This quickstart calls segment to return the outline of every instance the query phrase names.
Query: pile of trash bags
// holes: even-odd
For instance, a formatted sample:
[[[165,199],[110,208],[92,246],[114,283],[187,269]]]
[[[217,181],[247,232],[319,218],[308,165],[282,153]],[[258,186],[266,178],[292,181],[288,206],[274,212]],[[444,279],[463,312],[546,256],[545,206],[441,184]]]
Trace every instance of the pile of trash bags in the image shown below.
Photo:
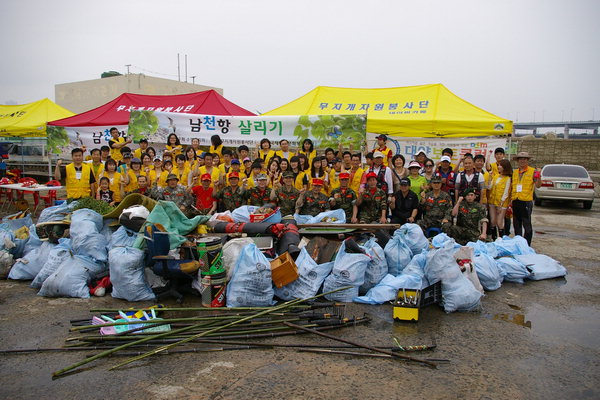
[[[394,300],[399,289],[422,289],[441,281],[443,307],[446,312],[478,310],[485,291],[498,290],[504,281],[522,283],[526,280],[549,279],[566,275],[567,271],[559,262],[545,255],[537,254],[522,237],[502,237],[491,243],[472,242],[463,247],[443,233],[436,236],[430,242],[417,224],[405,224],[390,236],[361,235],[342,241],[336,254],[329,262],[317,263],[302,245],[295,260],[298,270],[298,279],[281,287],[273,287],[269,257],[277,257],[274,245],[270,252],[262,252],[250,238],[230,239],[223,247],[222,257],[228,280],[226,295],[228,307],[271,306],[277,299],[286,300],[312,297],[321,292],[332,292],[325,297],[333,301],[379,304]],[[155,295],[147,280],[154,279],[146,266],[149,254],[144,245],[145,235],[129,229],[124,225],[114,228],[100,214],[88,209],[72,210],[72,203],[46,208],[39,218],[46,223],[60,222],[70,217],[69,235],[54,241],[39,238],[30,218],[4,218],[0,224],[0,274],[7,273],[9,279],[32,281],[30,286],[39,290],[39,296],[90,298],[90,283],[110,278],[113,287],[112,296],[130,301],[155,300]],[[208,223],[209,217],[202,216],[188,219],[168,202],[159,202],[150,213],[144,215],[149,223],[162,225],[170,234],[167,245],[173,253],[186,240],[185,236],[200,224]],[[296,216],[306,224],[325,220],[345,221],[343,212],[336,214],[334,210],[310,219]],[[234,212],[236,219],[245,219],[253,210],[245,207]],[[281,221],[280,215],[274,214],[274,220]]]

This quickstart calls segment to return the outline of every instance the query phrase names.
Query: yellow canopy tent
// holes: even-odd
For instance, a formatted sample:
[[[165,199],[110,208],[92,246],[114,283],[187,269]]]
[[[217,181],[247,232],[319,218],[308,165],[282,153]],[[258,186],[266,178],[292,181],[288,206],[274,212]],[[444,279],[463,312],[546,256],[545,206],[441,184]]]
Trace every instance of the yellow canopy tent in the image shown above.
[[[477,107],[455,95],[441,84],[424,85],[407,87],[368,89],[343,88],[319,86],[303,96],[289,103],[264,114],[265,115],[298,115],[367,114],[367,132],[403,137],[459,137],[505,135],[512,134],[512,121],[501,118]]]
[[[72,116],[75,114],[46,98],[35,102],[19,105],[0,105],[0,137],[46,137],[46,126],[47,122]]]

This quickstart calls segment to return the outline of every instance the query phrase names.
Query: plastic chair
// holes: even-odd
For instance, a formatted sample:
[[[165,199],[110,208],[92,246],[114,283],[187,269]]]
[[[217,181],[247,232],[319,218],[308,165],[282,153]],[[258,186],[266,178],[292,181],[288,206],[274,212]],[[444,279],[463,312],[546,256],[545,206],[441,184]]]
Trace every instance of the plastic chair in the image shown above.
[[[17,196],[18,200],[23,200],[25,194],[30,194],[33,196],[34,202],[34,210],[37,209],[39,202],[39,192],[35,191],[18,191]],[[18,180],[18,183],[22,184],[23,183],[32,183],[36,184],[38,183],[36,179],[29,177],[25,177]]]
[[[191,283],[195,276],[196,272],[203,263],[197,259],[197,251],[195,247],[183,246],[180,248],[184,250],[186,259],[175,259],[168,255],[170,248],[169,233],[159,224],[155,224],[146,227],[146,242],[149,255],[149,265],[154,273],[166,279],[168,282],[166,286],[162,288],[154,290],[158,300],[167,297],[175,297],[178,303],[182,302],[184,294],[196,294],[195,290],[191,287]],[[186,271],[195,271],[192,273]]]
[[[39,199],[40,197],[44,202],[44,208],[46,208],[50,207],[54,205],[54,201],[57,200],[57,191],[55,190],[49,190],[46,195],[39,195]],[[56,180],[51,180],[46,183],[46,186],[60,186],[60,182]],[[36,210],[34,208],[34,215]]]
[[[0,207],[0,211],[4,211],[5,208],[9,208],[11,206],[9,205],[13,203],[13,191],[9,189],[4,188],[0,188],[0,199],[1,201],[3,196],[5,196],[7,200],[2,202],[2,206]],[[13,181],[6,177],[7,178],[2,178],[1,183],[2,184],[11,184],[14,182]]]
[[[12,169],[8,171],[7,172],[7,176],[9,176],[13,181],[17,181],[21,179],[21,170],[19,169]]]
[[[425,236],[428,238],[434,237],[442,232],[441,228],[431,227],[429,229],[428,227],[425,233]]]

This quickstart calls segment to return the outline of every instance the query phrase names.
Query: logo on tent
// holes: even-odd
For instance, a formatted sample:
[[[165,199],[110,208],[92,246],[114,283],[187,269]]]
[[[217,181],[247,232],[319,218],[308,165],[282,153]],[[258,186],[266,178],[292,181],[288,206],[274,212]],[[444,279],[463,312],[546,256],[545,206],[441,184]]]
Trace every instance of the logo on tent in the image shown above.
[[[495,123],[494,130],[500,130],[500,131],[505,129],[505,125],[500,123],[497,123],[496,125]]]

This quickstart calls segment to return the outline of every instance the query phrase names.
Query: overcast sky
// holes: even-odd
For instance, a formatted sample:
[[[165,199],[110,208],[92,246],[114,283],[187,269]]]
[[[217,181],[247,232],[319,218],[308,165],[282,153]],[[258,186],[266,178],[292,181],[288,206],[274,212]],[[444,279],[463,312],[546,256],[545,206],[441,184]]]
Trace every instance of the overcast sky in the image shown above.
[[[1,0],[0,5],[0,37],[2,60],[0,68],[0,103],[22,104],[46,97],[54,100],[54,84],[99,78],[102,71],[115,70],[125,73],[125,64],[132,64],[131,72],[177,79],[177,53],[188,54],[188,75],[196,75],[196,83],[221,87],[228,99],[252,111],[265,112],[291,101],[319,85],[364,88],[408,86],[440,82],[460,97],[502,117],[520,121],[545,120],[579,120],[600,119],[600,0],[571,0],[379,1],[336,0],[292,1],[277,0],[219,1],[140,0],[132,1]]]

